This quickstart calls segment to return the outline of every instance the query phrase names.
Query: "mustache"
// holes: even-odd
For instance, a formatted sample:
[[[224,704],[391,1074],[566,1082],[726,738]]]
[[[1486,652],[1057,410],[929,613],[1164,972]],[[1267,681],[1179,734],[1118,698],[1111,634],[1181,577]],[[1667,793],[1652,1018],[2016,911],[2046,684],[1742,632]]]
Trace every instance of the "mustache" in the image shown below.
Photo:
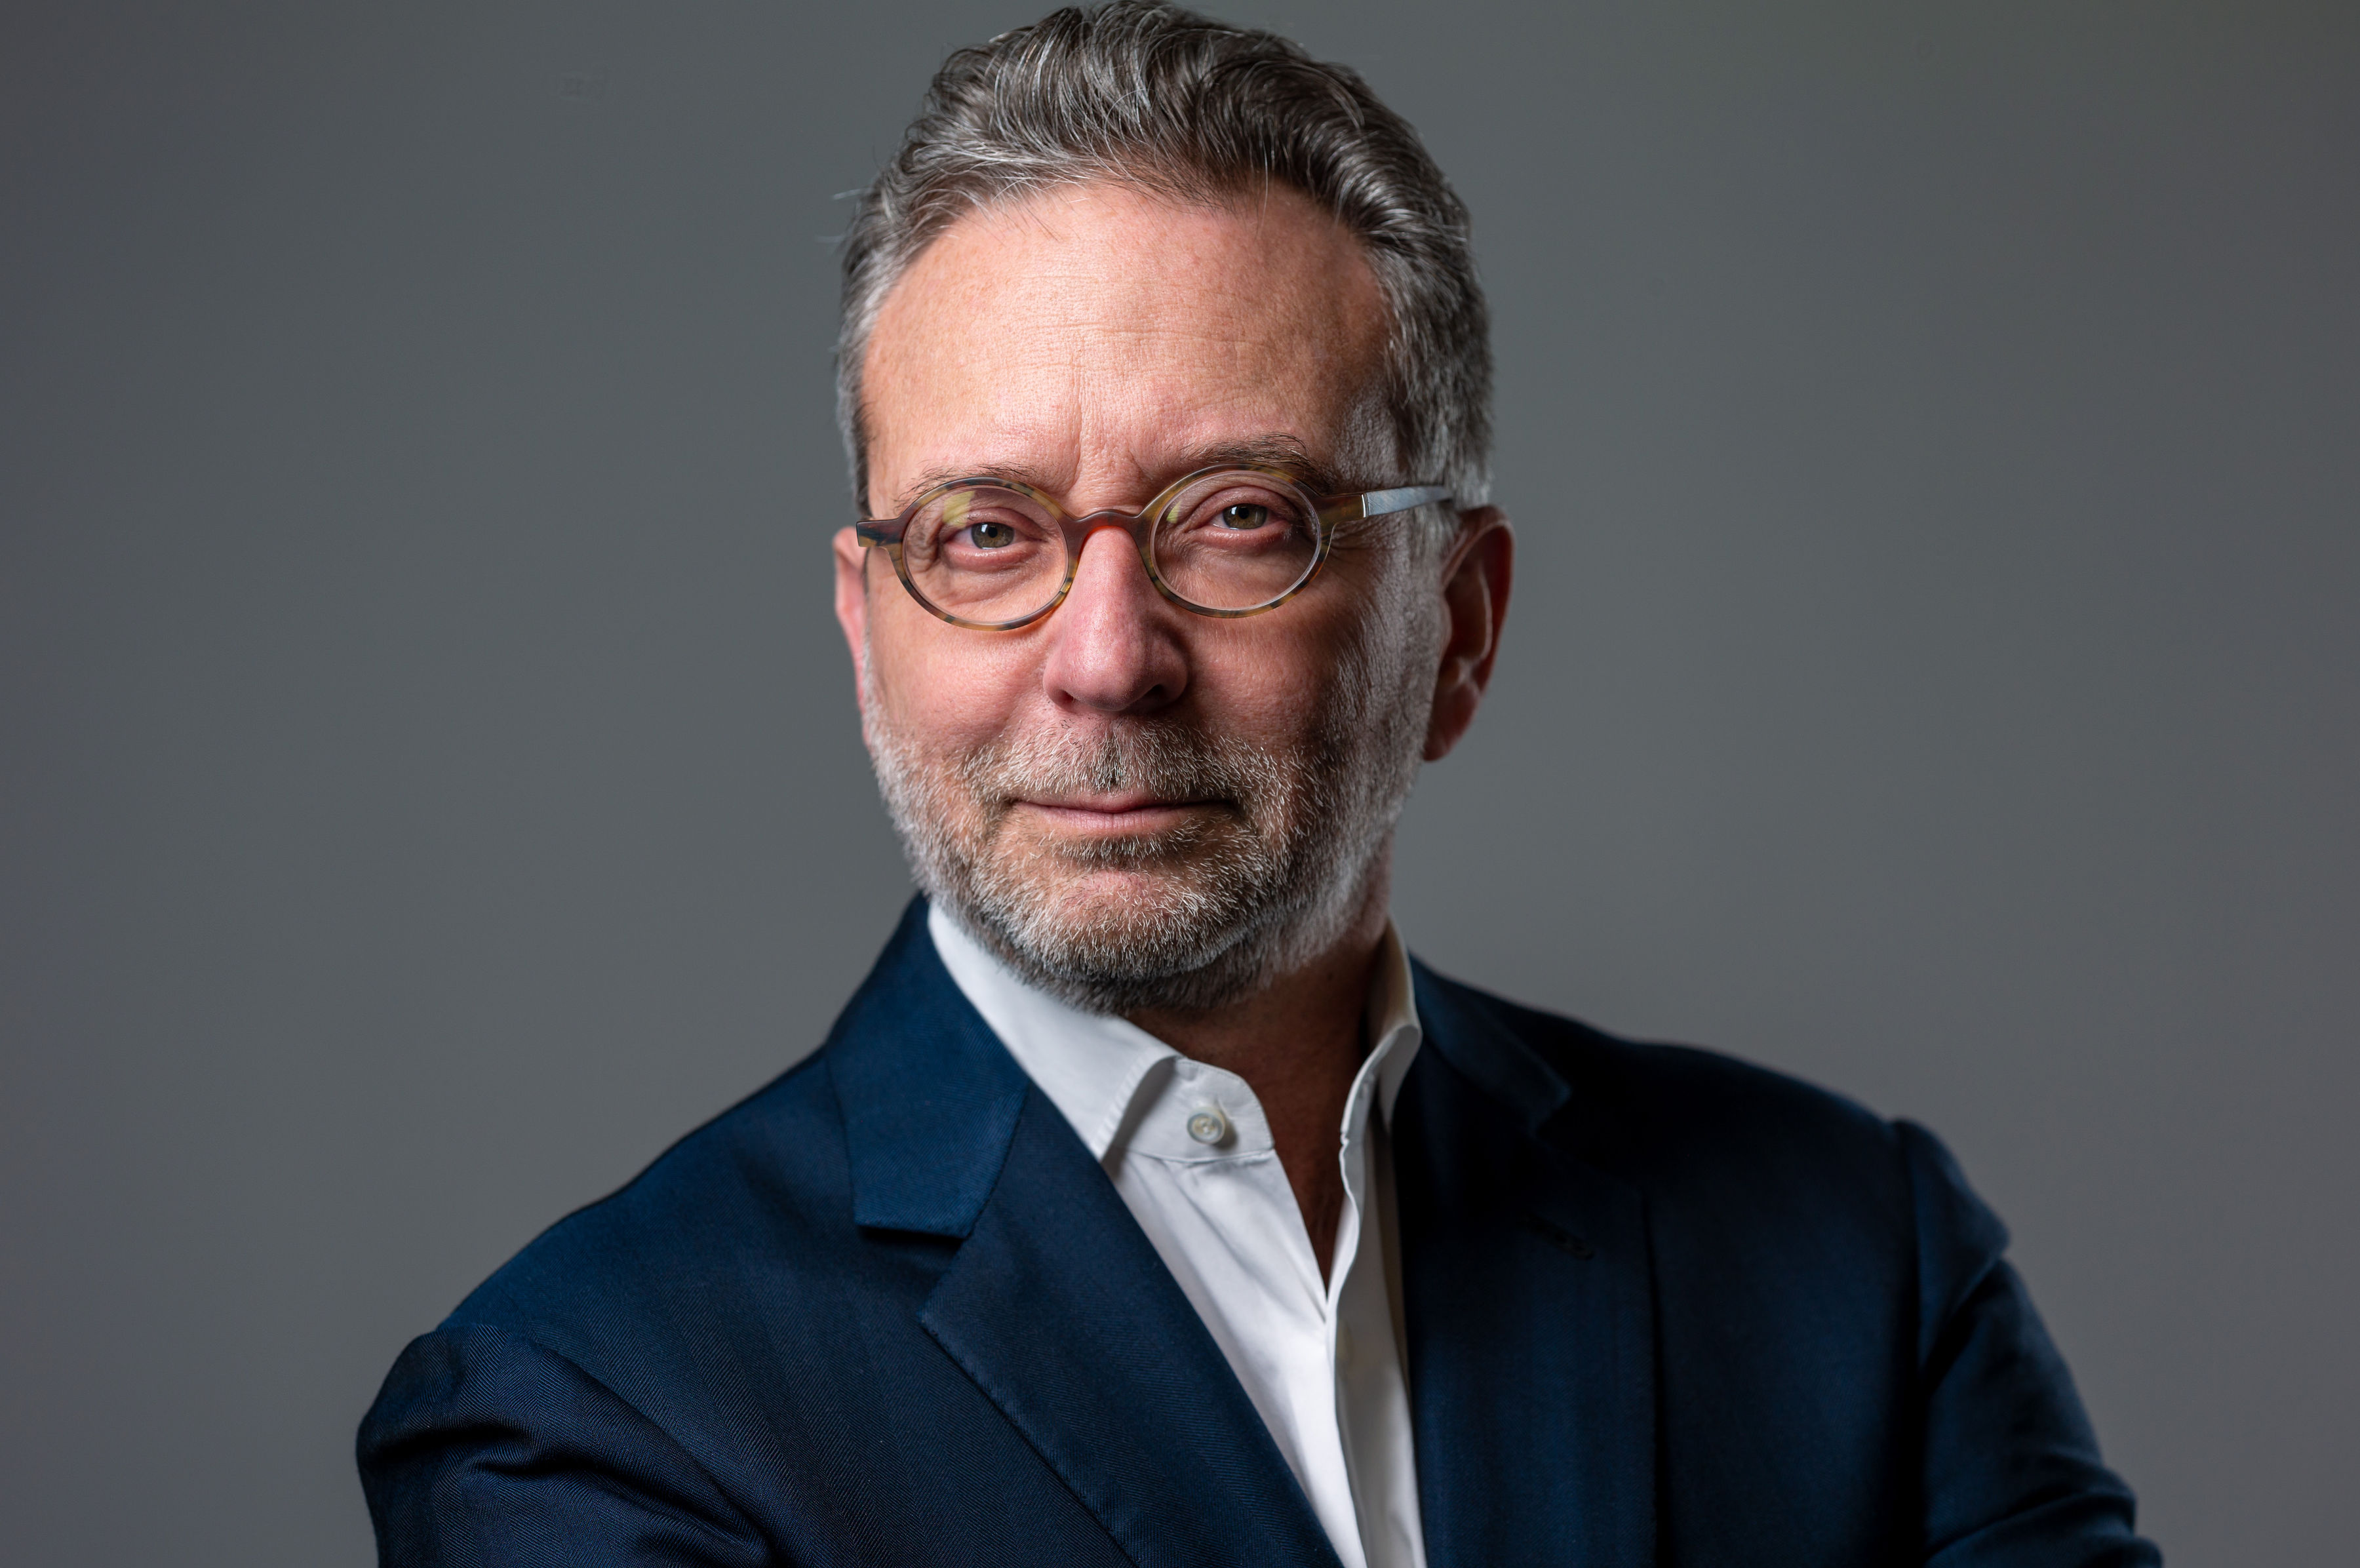
[[[1221,803],[1246,810],[1273,798],[1282,783],[1279,764],[1265,749],[1248,743],[1215,738],[1184,723],[1125,718],[1098,732],[1048,731],[1005,737],[960,759],[960,781],[996,823],[1018,800],[1050,795],[1098,794],[1140,791],[1160,798]]]

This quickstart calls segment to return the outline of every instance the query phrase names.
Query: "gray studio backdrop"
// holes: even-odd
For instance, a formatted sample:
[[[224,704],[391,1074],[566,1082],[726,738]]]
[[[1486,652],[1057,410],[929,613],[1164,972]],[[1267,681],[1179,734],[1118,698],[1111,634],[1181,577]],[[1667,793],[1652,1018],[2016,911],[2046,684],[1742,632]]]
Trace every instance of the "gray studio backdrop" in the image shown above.
[[[866,773],[827,591],[825,537],[846,515],[828,389],[836,231],[945,49],[1028,18],[1011,5],[11,5],[0,34],[0,1552],[12,1563],[360,1564],[370,1553],[350,1436],[389,1360],[516,1247],[813,1047],[889,929],[907,883]],[[1493,700],[1461,753],[1427,773],[1402,833],[1399,918],[1442,968],[1623,1031],[1713,1043],[1935,1126],[1995,1204],[2151,1530],[2183,1565],[2333,1561],[2356,1461],[2355,1030],[2360,1024],[2360,37],[2348,6],[1252,5],[1231,7],[1358,66],[1422,127],[1475,210],[1500,350],[1499,495],[1522,525],[1519,590]]]

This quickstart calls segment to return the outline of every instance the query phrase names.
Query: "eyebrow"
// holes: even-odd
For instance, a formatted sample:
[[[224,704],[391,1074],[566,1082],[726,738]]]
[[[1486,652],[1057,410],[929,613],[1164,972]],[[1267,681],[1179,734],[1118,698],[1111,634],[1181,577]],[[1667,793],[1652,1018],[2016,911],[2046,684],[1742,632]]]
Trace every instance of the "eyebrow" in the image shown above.
[[[1314,495],[1323,498],[1349,489],[1333,469],[1312,459],[1303,442],[1292,435],[1272,434],[1238,441],[1221,442],[1193,450],[1136,498],[1141,505],[1179,476],[1208,468],[1234,466],[1274,468],[1288,474]],[[895,515],[937,486],[965,479],[1011,480],[1050,495],[1058,495],[1058,486],[1040,469],[1022,463],[976,466],[937,467],[921,472],[896,497]]]

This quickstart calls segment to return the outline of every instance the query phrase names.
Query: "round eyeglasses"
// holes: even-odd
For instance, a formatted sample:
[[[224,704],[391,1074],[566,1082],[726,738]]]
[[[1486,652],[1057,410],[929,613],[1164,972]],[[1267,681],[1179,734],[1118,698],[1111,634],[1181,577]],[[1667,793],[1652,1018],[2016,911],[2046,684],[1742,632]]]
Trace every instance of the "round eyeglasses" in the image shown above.
[[[1111,507],[1076,517],[1044,493],[1013,480],[987,477],[956,479],[928,491],[893,519],[865,519],[856,526],[860,543],[885,550],[906,590],[928,611],[952,625],[990,631],[1022,628],[1054,611],[1070,589],[1085,541],[1098,527],[1117,526],[1128,531],[1157,591],[1180,608],[1213,617],[1240,617],[1274,608],[1306,588],[1324,564],[1340,527],[1451,499],[1446,487],[1420,486],[1320,497],[1282,469],[1230,465],[1185,474],[1136,514]]]

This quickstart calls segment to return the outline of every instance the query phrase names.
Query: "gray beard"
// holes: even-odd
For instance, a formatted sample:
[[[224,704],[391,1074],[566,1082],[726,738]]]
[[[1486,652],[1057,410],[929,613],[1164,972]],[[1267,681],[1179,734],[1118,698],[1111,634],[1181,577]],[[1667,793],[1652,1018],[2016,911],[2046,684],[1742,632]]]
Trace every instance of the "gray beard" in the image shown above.
[[[936,758],[894,728],[870,684],[861,691],[864,724],[880,790],[922,891],[1027,983],[1094,1014],[1217,1008],[1250,996],[1333,947],[1363,909],[1409,791],[1421,756],[1432,675],[1410,658],[1387,683],[1374,679],[1363,649],[1347,661],[1317,732],[1288,755],[1206,733],[1176,718],[1117,719],[1095,735],[1047,733],[1001,738],[962,757]],[[1007,844],[1003,831],[1016,799],[1130,790],[1221,803],[1168,833],[1050,847]],[[1062,908],[1061,897],[1079,876],[1102,867],[1149,872],[1148,889],[1112,907]]]

